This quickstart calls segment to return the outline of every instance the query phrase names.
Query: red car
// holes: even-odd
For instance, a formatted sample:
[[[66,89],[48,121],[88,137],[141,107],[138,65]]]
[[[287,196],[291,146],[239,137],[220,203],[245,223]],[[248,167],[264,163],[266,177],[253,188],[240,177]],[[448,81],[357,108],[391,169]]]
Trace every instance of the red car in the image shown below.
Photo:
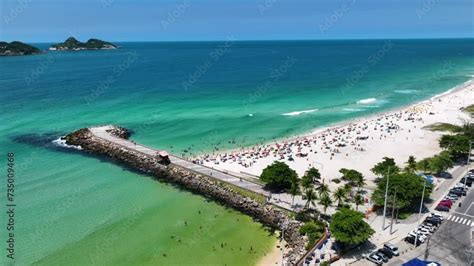
[[[444,206],[450,208],[451,208],[452,204],[453,203],[445,202],[441,202],[437,205],[440,206]]]
[[[450,208],[453,204],[453,202],[449,200],[443,200],[439,202],[441,203],[439,204],[443,203],[444,204],[448,204]]]

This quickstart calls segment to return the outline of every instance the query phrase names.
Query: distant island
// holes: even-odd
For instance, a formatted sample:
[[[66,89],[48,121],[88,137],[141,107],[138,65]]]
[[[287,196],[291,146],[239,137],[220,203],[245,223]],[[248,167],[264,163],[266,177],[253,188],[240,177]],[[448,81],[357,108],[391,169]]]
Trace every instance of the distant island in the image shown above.
[[[73,37],[69,37],[67,40],[62,43],[55,44],[50,47],[49,50],[52,51],[60,51],[71,50],[73,51],[86,50],[111,49],[117,49],[118,47],[117,45],[97,39],[90,39],[86,42],[84,43],[79,41]]]
[[[39,54],[43,52],[39,49],[33,46],[17,41],[9,42],[11,43],[0,41],[0,56],[7,56],[24,55],[28,55]]]

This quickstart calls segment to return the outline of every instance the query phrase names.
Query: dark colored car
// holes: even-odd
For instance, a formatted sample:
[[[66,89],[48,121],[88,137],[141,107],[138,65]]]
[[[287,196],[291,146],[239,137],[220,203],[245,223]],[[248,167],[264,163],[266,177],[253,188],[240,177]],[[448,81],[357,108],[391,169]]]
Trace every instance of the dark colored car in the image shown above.
[[[469,187],[473,186],[472,185],[472,180],[468,178],[466,182],[466,178],[464,177],[460,180],[460,184],[461,183],[465,184],[464,183]]]
[[[431,224],[435,226],[439,226],[441,224],[441,220],[436,218],[431,217],[427,217],[429,218],[426,218],[424,222]]]
[[[450,208],[446,206],[441,205],[437,205],[437,208],[436,206],[435,210],[440,211],[449,212]]]
[[[415,244],[415,240],[416,242],[416,246],[419,246],[421,244],[420,240],[419,240],[412,236],[408,236],[404,239],[407,243],[414,244]]]
[[[462,196],[463,193],[462,190],[455,189],[451,189],[449,192],[451,193],[449,194],[453,194],[459,197]]]
[[[390,259],[394,256],[393,255],[391,251],[387,249],[383,248],[381,248],[377,250],[378,253],[382,253],[387,257]]]

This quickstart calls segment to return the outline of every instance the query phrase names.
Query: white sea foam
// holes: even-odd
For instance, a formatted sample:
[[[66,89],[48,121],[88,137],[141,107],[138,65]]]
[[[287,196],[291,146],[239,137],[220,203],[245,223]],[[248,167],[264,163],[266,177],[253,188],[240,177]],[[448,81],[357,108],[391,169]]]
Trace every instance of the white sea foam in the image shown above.
[[[319,109],[310,109],[308,110],[296,111],[283,114],[281,115],[288,116],[296,116],[306,113],[311,113],[316,111]]]
[[[247,115],[250,117],[253,117],[253,114],[251,113]]]
[[[406,89],[408,90],[397,90],[393,91],[396,93],[403,94],[414,94],[420,92],[417,90],[412,90]]]
[[[431,98],[431,100],[434,100],[441,97],[451,93],[452,92],[459,87],[455,87],[450,89],[449,90],[442,93],[436,95]]]
[[[356,102],[359,104],[367,104],[372,103],[377,101],[377,99],[375,98],[366,98],[368,99],[363,99]]]
[[[344,108],[343,111],[352,112],[358,112],[363,111],[363,109],[353,108]]]
[[[82,150],[82,147],[80,146],[70,145],[66,144],[66,140],[62,137],[52,141],[52,143],[53,143],[58,146],[66,148],[71,148],[79,150]]]

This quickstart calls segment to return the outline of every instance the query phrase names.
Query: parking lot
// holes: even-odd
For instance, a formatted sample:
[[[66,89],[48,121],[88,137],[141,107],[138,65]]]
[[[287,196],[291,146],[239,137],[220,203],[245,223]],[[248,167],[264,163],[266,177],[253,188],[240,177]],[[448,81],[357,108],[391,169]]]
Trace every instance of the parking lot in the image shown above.
[[[435,261],[444,265],[468,265],[470,256],[472,257],[472,229],[474,225],[474,194],[470,189],[465,197],[461,197],[449,211],[443,213],[444,220],[436,231],[432,235],[427,237],[423,244],[415,249],[413,244],[403,243],[399,244],[401,250],[405,250],[408,246],[410,249],[395,260],[391,261],[388,265],[399,265],[408,260],[415,257],[431,261]]]

